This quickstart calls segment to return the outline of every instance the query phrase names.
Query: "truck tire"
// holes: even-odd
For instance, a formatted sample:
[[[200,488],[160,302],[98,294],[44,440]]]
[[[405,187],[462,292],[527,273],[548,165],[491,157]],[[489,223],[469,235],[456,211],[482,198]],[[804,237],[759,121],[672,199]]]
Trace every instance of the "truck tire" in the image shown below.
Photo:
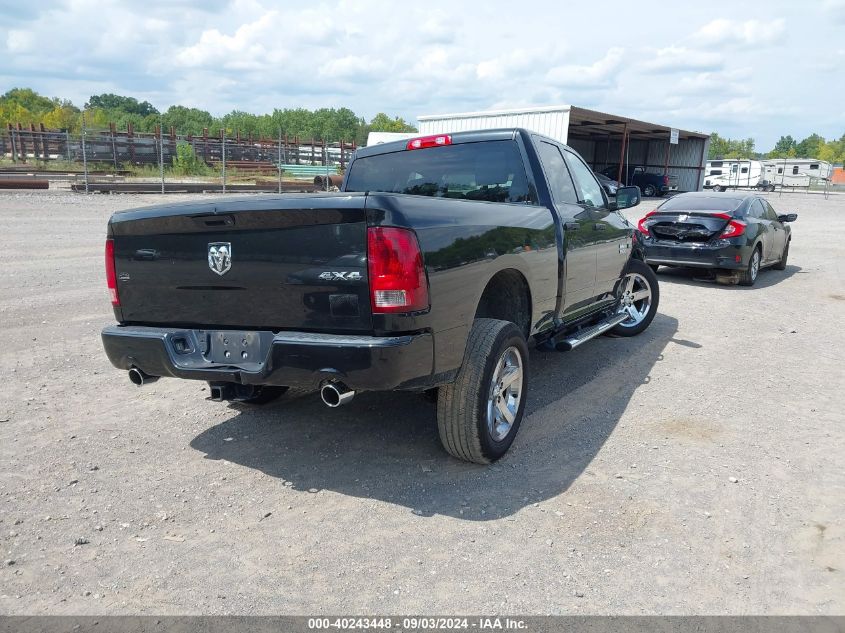
[[[754,285],[758,277],[762,261],[761,250],[759,245],[755,247],[747,266],[744,270],[739,271],[739,284],[745,286],[749,287]]]
[[[524,335],[514,323],[495,319],[479,318],[474,321],[468,338],[462,366],[454,383],[438,388],[437,417],[440,440],[445,450],[458,459],[481,464],[488,464],[502,457],[510,447],[518,431],[524,412],[528,388],[528,349]]]
[[[723,191],[723,187],[719,185],[714,185],[711,189],[715,192],[719,192]]]
[[[645,330],[651,323],[657,311],[660,296],[658,279],[652,267],[637,259],[630,259],[622,283],[622,296],[620,300],[620,309],[629,313],[629,318],[610,330],[611,335],[626,337],[634,336]]]
[[[655,186],[651,184],[646,184],[642,192],[644,197],[652,197],[656,195],[657,191]]]

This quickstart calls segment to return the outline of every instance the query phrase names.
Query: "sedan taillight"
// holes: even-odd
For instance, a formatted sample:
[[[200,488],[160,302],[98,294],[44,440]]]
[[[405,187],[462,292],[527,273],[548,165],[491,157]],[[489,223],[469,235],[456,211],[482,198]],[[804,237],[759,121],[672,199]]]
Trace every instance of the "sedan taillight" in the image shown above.
[[[638,229],[643,235],[648,236],[650,235],[649,231],[645,224],[646,220],[658,212],[654,210],[645,215],[644,217],[639,220],[638,225]]]
[[[747,226],[746,223],[741,221],[732,219],[730,220],[720,236],[721,239],[727,239],[737,237],[743,235]]]

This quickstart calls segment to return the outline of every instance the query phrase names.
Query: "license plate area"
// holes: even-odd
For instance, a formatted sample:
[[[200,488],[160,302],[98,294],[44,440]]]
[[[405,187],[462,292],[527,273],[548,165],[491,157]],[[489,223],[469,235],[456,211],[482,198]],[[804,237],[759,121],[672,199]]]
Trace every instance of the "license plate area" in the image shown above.
[[[272,332],[225,330],[208,331],[202,330],[197,330],[196,335],[198,350],[206,362],[215,365],[237,366],[245,368],[263,365],[268,354],[274,336]]]

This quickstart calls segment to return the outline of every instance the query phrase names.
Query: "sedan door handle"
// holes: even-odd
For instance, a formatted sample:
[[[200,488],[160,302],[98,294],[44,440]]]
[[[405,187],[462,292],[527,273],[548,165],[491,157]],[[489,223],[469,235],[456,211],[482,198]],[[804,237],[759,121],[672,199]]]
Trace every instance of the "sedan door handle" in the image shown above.
[[[573,221],[568,221],[564,223],[564,229],[567,230],[578,230],[580,227],[580,223]]]

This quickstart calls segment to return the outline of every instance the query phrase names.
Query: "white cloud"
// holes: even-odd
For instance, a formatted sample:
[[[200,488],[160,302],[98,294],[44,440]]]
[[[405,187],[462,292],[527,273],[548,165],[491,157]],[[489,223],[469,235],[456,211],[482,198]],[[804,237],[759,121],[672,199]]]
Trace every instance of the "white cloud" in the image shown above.
[[[281,15],[276,11],[269,11],[256,20],[239,26],[232,35],[225,34],[215,28],[203,31],[197,43],[183,48],[176,53],[174,61],[178,64],[188,67],[206,67],[214,65],[226,68],[239,69],[260,68],[268,62],[282,63],[286,56],[284,49],[278,48],[268,50],[265,43],[268,39],[275,38],[274,31],[281,26]]]
[[[725,72],[707,72],[685,75],[674,85],[673,89],[677,94],[685,96],[693,96],[698,95],[705,96],[720,95],[727,96],[746,95],[751,92],[749,83],[752,73],[749,69],[743,68]]]
[[[765,22],[755,19],[744,21],[738,21],[722,18],[718,18],[704,25],[692,37],[703,44],[729,46],[749,47],[770,45],[776,43],[782,42],[786,31],[786,24],[784,19],[780,18]]]
[[[614,47],[609,49],[603,57],[589,65],[564,65],[553,67],[546,73],[545,78],[548,82],[566,87],[599,87],[607,83],[616,72],[622,61],[625,49]]]
[[[389,11],[384,0],[320,0],[310,3],[284,3],[272,0],[146,0],[142,3],[93,0],[45,0],[34,3],[0,0],[0,86],[30,86],[45,94],[70,98],[79,105],[98,92],[129,94],[163,108],[173,104],[201,107],[219,115],[234,109],[261,112],[288,107],[349,107],[366,118],[381,110],[413,121],[418,114],[566,103],[696,130],[716,125],[721,133],[743,136],[819,133],[829,137],[840,137],[845,122],[838,113],[816,119],[819,94],[832,104],[845,102],[845,84],[833,80],[842,56],[841,19],[845,19],[845,0],[825,0],[799,7],[771,3],[764,14],[731,0],[711,0],[705,19],[700,7],[677,2],[665,17],[640,10],[595,26],[595,6],[539,0],[532,11],[517,11],[507,0],[428,0]],[[797,51],[798,42],[815,42],[812,66]],[[803,130],[821,120],[831,128]],[[777,114],[766,114],[765,104],[777,104]]]
[[[822,7],[826,14],[833,18],[836,22],[845,23],[845,0],[824,0],[822,6]]]
[[[29,51],[32,47],[34,37],[31,32],[24,30],[10,30],[6,39],[6,45],[9,52],[14,53],[21,53]]]
[[[319,75],[328,78],[351,80],[373,79],[384,75],[388,67],[381,60],[362,55],[347,55],[329,61],[319,69]]]
[[[676,46],[668,47],[654,50],[654,56],[644,62],[642,68],[647,71],[657,73],[666,73],[707,70],[711,71],[721,68],[724,62],[721,54],[717,53],[692,49]]]

